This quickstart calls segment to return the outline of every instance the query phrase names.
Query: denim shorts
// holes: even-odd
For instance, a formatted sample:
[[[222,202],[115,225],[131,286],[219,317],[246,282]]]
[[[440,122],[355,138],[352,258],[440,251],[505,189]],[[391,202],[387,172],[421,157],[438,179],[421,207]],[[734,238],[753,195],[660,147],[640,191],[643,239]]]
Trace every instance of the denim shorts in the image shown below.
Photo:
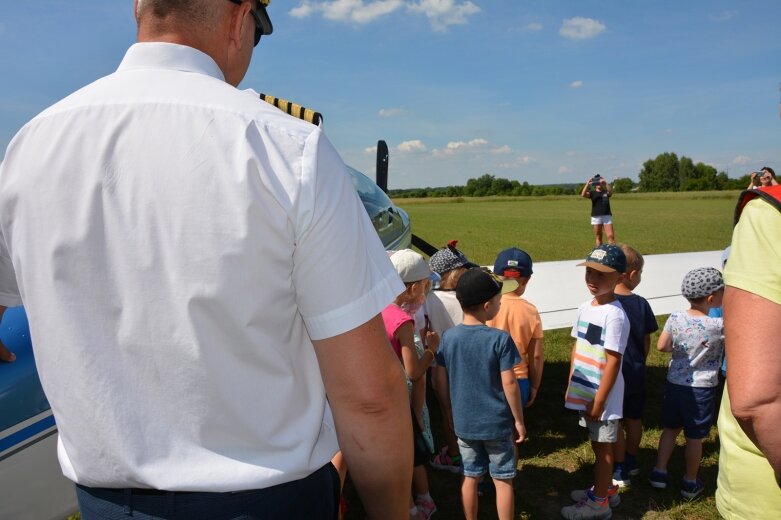
[[[591,421],[585,418],[585,412],[580,412],[579,425],[588,429],[590,441],[604,443],[613,443],[617,441],[617,437],[620,421],[617,419],[611,420]]]
[[[505,439],[479,440],[458,439],[463,468],[463,474],[467,477],[479,477],[488,472],[493,479],[502,480],[508,480],[514,478],[516,471],[516,450],[512,435]]]
[[[520,390],[522,402],[522,406],[526,406],[529,400],[530,396],[530,382],[528,378],[518,378],[517,381]]]
[[[662,406],[662,425],[666,428],[674,429],[683,428],[685,437],[691,439],[702,439],[707,437],[715,420],[715,404],[717,387],[690,387],[667,382],[665,388],[664,400]]]

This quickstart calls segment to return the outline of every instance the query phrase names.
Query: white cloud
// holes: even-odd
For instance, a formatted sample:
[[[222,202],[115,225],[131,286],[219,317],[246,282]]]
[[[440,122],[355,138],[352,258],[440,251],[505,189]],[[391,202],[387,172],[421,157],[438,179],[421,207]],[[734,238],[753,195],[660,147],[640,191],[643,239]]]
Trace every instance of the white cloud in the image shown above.
[[[408,4],[407,9],[412,12],[425,14],[426,15],[435,31],[445,31],[449,25],[462,25],[467,23],[468,17],[481,11],[479,7],[470,1],[465,1],[458,3],[454,0],[419,0],[419,1]]]
[[[539,31],[543,29],[543,24],[534,22],[526,25],[521,28],[521,31],[526,32],[534,32]]]
[[[403,113],[403,110],[399,108],[383,108],[378,111],[378,115],[381,117],[393,117],[399,115]]]
[[[495,148],[491,150],[490,149],[490,153],[495,154],[509,154],[513,152],[512,148],[507,145],[503,145],[503,146]]]
[[[410,141],[405,141],[399,144],[396,148],[401,152],[405,152],[409,153],[414,152],[423,152],[427,151],[427,148],[423,142],[419,140],[408,140]]]
[[[537,163],[537,161],[534,157],[527,155],[517,156],[513,161],[506,163],[502,163],[497,165],[498,168],[507,169],[518,168],[518,167]]]
[[[487,145],[488,141],[482,138],[478,138],[466,142],[462,141],[448,142],[447,149],[452,150],[457,150],[463,148],[472,148]]]
[[[560,166],[558,169],[558,174],[566,174],[571,172],[572,171],[569,167],[565,166]]]
[[[738,155],[733,159],[732,163],[736,165],[740,165],[742,166],[750,163],[752,160],[751,158],[745,155]]]
[[[572,82],[569,84],[570,88],[576,89],[581,88],[584,84],[582,80],[576,80]]]
[[[320,1],[310,0],[301,0],[298,5],[289,11],[290,15],[296,18],[304,18],[319,13],[325,18],[330,20],[360,24],[368,23],[402,9],[415,14],[423,14],[428,18],[435,31],[445,31],[449,25],[466,24],[469,16],[480,12],[480,8],[470,1],[444,0],[333,0]]]
[[[730,20],[737,16],[737,11],[723,11],[723,12],[711,14],[709,17],[710,20],[716,22],[725,22]]]
[[[373,0],[366,2],[362,0],[331,0],[317,3],[309,0],[301,0],[300,4],[289,11],[290,15],[297,18],[307,17],[317,12],[322,13],[323,17],[330,20],[345,22],[351,22],[360,24],[369,22],[398,10],[404,6],[404,0]]]
[[[376,154],[377,148],[378,147],[372,146],[374,147],[369,147],[365,148],[363,152],[364,152],[365,155],[371,155]]]
[[[581,17],[576,17],[568,19],[564,19],[561,27],[559,31],[559,35],[565,38],[576,40],[581,40],[595,37],[604,31],[606,27],[604,24],[594,19]]]

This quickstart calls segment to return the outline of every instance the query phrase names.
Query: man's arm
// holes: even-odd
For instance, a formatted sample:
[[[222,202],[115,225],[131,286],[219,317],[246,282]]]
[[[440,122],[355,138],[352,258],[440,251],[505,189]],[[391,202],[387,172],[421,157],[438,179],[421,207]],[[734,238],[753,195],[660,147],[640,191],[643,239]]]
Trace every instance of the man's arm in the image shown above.
[[[593,401],[587,404],[585,414],[586,418],[591,421],[597,421],[601,420],[601,415],[603,414],[608,396],[614,385],[621,368],[622,354],[611,350],[606,350],[607,357],[606,364],[598,389]]]
[[[520,394],[520,389],[518,385],[517,380],[512,369],[501,371],[501,378],[503,391],[514,419],[516,432],[518,436],[515,441],[517,443],[522,443],[526,436],[526,431],[524,422],[522,402]]]
[[[741,428],[763,453],[770,463],[778,477],[781,473],[781,442],[778,431],[781,420],[781,351],[778,347],[778,341],[781,336],[781,305],[749,292],[727,285],[723,302],[727,360],[727,384],[732,412]]]
[[[410,407],[403,371],[389,343],[381,317],[377,315],[368,322],[352,330],[334,337],[313,342],[325,388],[334,416],[340,446],[369,518],[399,519],[407,517],[411,485],[413,449]]]
[[[540,387],[544,364],[543,338],[532,338],[527,349],[527,355],[529,359],[528,365],[529,369],[530,393],[527,407],[534,403]]]

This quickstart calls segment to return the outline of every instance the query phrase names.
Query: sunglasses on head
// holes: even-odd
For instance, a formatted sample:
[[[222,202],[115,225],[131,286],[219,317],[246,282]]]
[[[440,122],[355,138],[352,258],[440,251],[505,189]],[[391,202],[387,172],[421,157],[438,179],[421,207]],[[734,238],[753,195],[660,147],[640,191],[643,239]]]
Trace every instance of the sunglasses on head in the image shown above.
[[[266,6],[270,3],[270,0],[258,0],[259,9],[257,10],[251,9],[250,12],[254,20],[256,26],[254,38],[254,45],[257,46],[260,40],[262,35],[270,35],[273,31],[273,26],[266,10]],[[244,0],[228,0],[237,5],[241,5]]]

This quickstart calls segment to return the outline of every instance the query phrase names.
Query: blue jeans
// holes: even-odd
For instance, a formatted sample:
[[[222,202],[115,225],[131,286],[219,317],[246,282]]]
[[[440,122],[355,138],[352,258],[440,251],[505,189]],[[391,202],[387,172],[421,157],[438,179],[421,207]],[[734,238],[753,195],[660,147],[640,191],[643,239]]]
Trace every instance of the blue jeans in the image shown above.
[[[493,479],[506,480],[513,479],[516,473],[516,453],[512,435],[505,439],[485,440],[471,440],[458,438],[458,443],[462,459],[463,473],[466,477],[480,477],[488,471]]]
[[[142,489],[126,489],[92,488],[76,484],[76,492],[82,520],[278,520],[296,519],[335,520],[338,516],[340,489],[339,477],[334,467],[329,463],[311,475],[302,479],[263,489],[226,493],[202,492],[172,492]]]

